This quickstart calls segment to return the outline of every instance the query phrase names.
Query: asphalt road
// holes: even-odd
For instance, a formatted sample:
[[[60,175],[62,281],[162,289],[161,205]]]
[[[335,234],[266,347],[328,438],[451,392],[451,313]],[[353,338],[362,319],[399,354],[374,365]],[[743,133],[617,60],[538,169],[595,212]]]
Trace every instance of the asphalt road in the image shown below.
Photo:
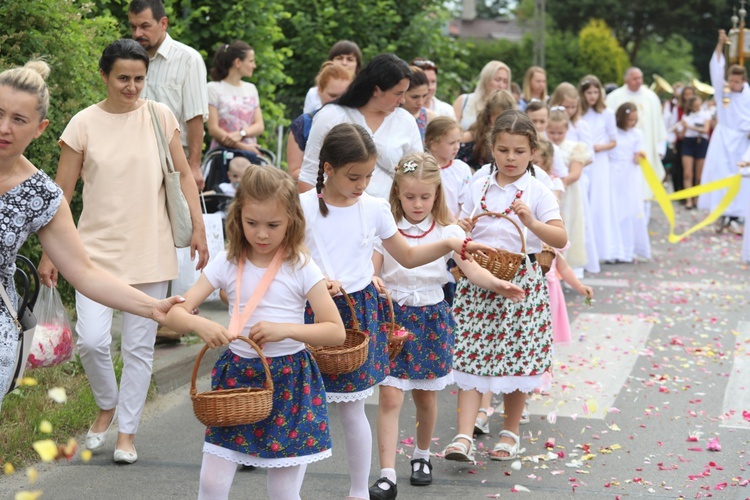
[[[491,419],[491,435],[480,439],[477,464],[457,464],[433,456],[434,484],[421,488],[409,486],[410,438],[415,435],[413,406],[408,396],[400,422],[403,455],[398,456],[399,499],[466,499],[509,498],[516,484],[530,490],[515,495],[536,499],[597,498],[691,498],[750,499],[750,343],[750,271],[739,263],[740,237],[715,234],[708,228],[675,246],[666,242],[666,223],[655,209],[651,222],[653,261],[634,264],[605,265],[601,273],[586,280],[596,291],[595,303],[588,307],[573,292],[566,291],[574,339],[570,346],[556,346],[553,389],[547,394],[532,397],[532,422],[522,427],[525,452],[520,471],[513,470],[509,463],[489,462],[486,453],[494,445],[501,425],[501,407]],[[127,467],[112,464],[114,437],[86,464],[80,460],[37,466],[39,480],[31,487],[22,472],[0,479],[0,498],[11,498],[22,489],[42,490],[44,499],[144,499],[193,498],[197,497],[203,428],[193,416],[186,386],[161,395],[148,405],[137,439],[139,462]],[[331,412],[334,457],[309,466],[301,495],[306,499],[343,498],[348,494],[348,477],[337,415]],[[439,393],[439,414],[433,452],[440,452],[456,433],[455,390]],[[267,499],[264,470],[237,473],[230,498]],[[677,209],[680,227],[698,221],[700,214]],[[374,433],[378,401],[374,399],[365,407]],[[377,454],[373,454],[372,481],[379,473]],[[553,460],[545,446],[554,437]]]

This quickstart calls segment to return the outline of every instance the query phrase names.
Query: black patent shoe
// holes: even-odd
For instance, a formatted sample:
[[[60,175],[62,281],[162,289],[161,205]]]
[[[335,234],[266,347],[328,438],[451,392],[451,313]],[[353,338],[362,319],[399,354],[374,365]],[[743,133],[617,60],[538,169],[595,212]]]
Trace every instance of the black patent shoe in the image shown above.
[[[376,481],[373,486],[369,488],[369,494],[371,500],[395,500],[397,497],[397,485],[385,477],[382,477]],[[386,490],[382,489],[379,485],[383,483],[389,484],[390,489]]]
[[[432,466],[430,460],[421,459],[415,459],[411,461],[412,470],[410,480],[410,484],[416,486],[424,486],[432,484]],[[419,467],[414,471],[414,464],[419,464]],[[427,468],[427,472],[425,472],[425,465]]]

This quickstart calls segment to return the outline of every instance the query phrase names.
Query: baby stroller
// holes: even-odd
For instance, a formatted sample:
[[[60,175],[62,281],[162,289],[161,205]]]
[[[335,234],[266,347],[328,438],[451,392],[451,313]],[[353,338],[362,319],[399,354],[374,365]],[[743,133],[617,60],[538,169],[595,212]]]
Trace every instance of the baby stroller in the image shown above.
[[[276,159],[275,154],[269,150],[259,147],[260,154],[256,154],[250,151],[221,148],[214,149],[208,152],[204,158],[201,167],[205,183],[205,190],[215,191],[213,193],[204,195],[206,213],[214,213],[220,211],[225,211],[232,199],[232,196],[219,192],[218,185],[229,182],[228,173],[228,166],[230,161],[237,156],[243,156],[256,165],[267,166],[274,166]]]

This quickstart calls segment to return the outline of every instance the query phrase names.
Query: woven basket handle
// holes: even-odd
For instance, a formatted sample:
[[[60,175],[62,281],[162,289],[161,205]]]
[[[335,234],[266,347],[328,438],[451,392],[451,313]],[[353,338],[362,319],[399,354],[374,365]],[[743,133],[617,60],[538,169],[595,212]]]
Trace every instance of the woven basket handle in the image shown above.
[[[266,377],[266,380],[264,385],[266,389],[273,391],[273,382],[270,368],[261,348],[253,341],[246,337],[240,336],[237,340],[242,340],[248,344],[259,354],[259,358],[263,365]],[[190,394],[194,396],[197,392],[196,387],[196,383],[199,366],[204,355],[210,347],[206,343],[200,352],[194,364],[191,382]]]
[[[345,299],[349,308],[352,317],[353,327],[354,330],[360,330],[360,324],[357,317],[355,310],[353,306],[352,299],[348,295],[343,288],[339,288],[341,293]]]
[[[392,299],[387,289],[384,287],[385,296],[387,300],[389,308],[390,308],[390,319],[391,327],[392,325],[391,331],[395,331],[396,329],[395,316],[395,312],[393,304]]]
[[[473,225],[480,218],[484,216],[494,216],[500,218],[504,218],[510,222],[511,222],[518,232],[520,239],[522,243],[521,253],[526,255],[526,240],[519,225],[512,219],[503,213],[493,212],[485,212],[475,216],[471,219]]]

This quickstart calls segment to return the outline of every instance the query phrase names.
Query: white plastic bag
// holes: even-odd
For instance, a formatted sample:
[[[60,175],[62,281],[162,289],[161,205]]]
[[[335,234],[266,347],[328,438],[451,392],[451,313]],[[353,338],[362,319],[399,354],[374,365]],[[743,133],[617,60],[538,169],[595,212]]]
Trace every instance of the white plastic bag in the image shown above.
[[[178,269],[179,276],[171,282],[171,293],[174,295],[182,295],[196,283],[202,273],[195,270],[196,261],[190,261],[190,248],[177,248]],[[225,249],[222,219],[219,213],[203,214],[203,218],[206,232],[207,243],[210,257],[212,259]],[[212,294],[207,297],[206,301],[215,301],[220,300],[219,291],[215,290]]]
[[[73,341],[70,323],[59,293],[55,288],[41,286],[39,296],[34,308],[34,313],[37,318],[37,326],[34,333],[30,354],[26,365],[27,369],[56,366],[67,361],[71,358],[73,350]]]

